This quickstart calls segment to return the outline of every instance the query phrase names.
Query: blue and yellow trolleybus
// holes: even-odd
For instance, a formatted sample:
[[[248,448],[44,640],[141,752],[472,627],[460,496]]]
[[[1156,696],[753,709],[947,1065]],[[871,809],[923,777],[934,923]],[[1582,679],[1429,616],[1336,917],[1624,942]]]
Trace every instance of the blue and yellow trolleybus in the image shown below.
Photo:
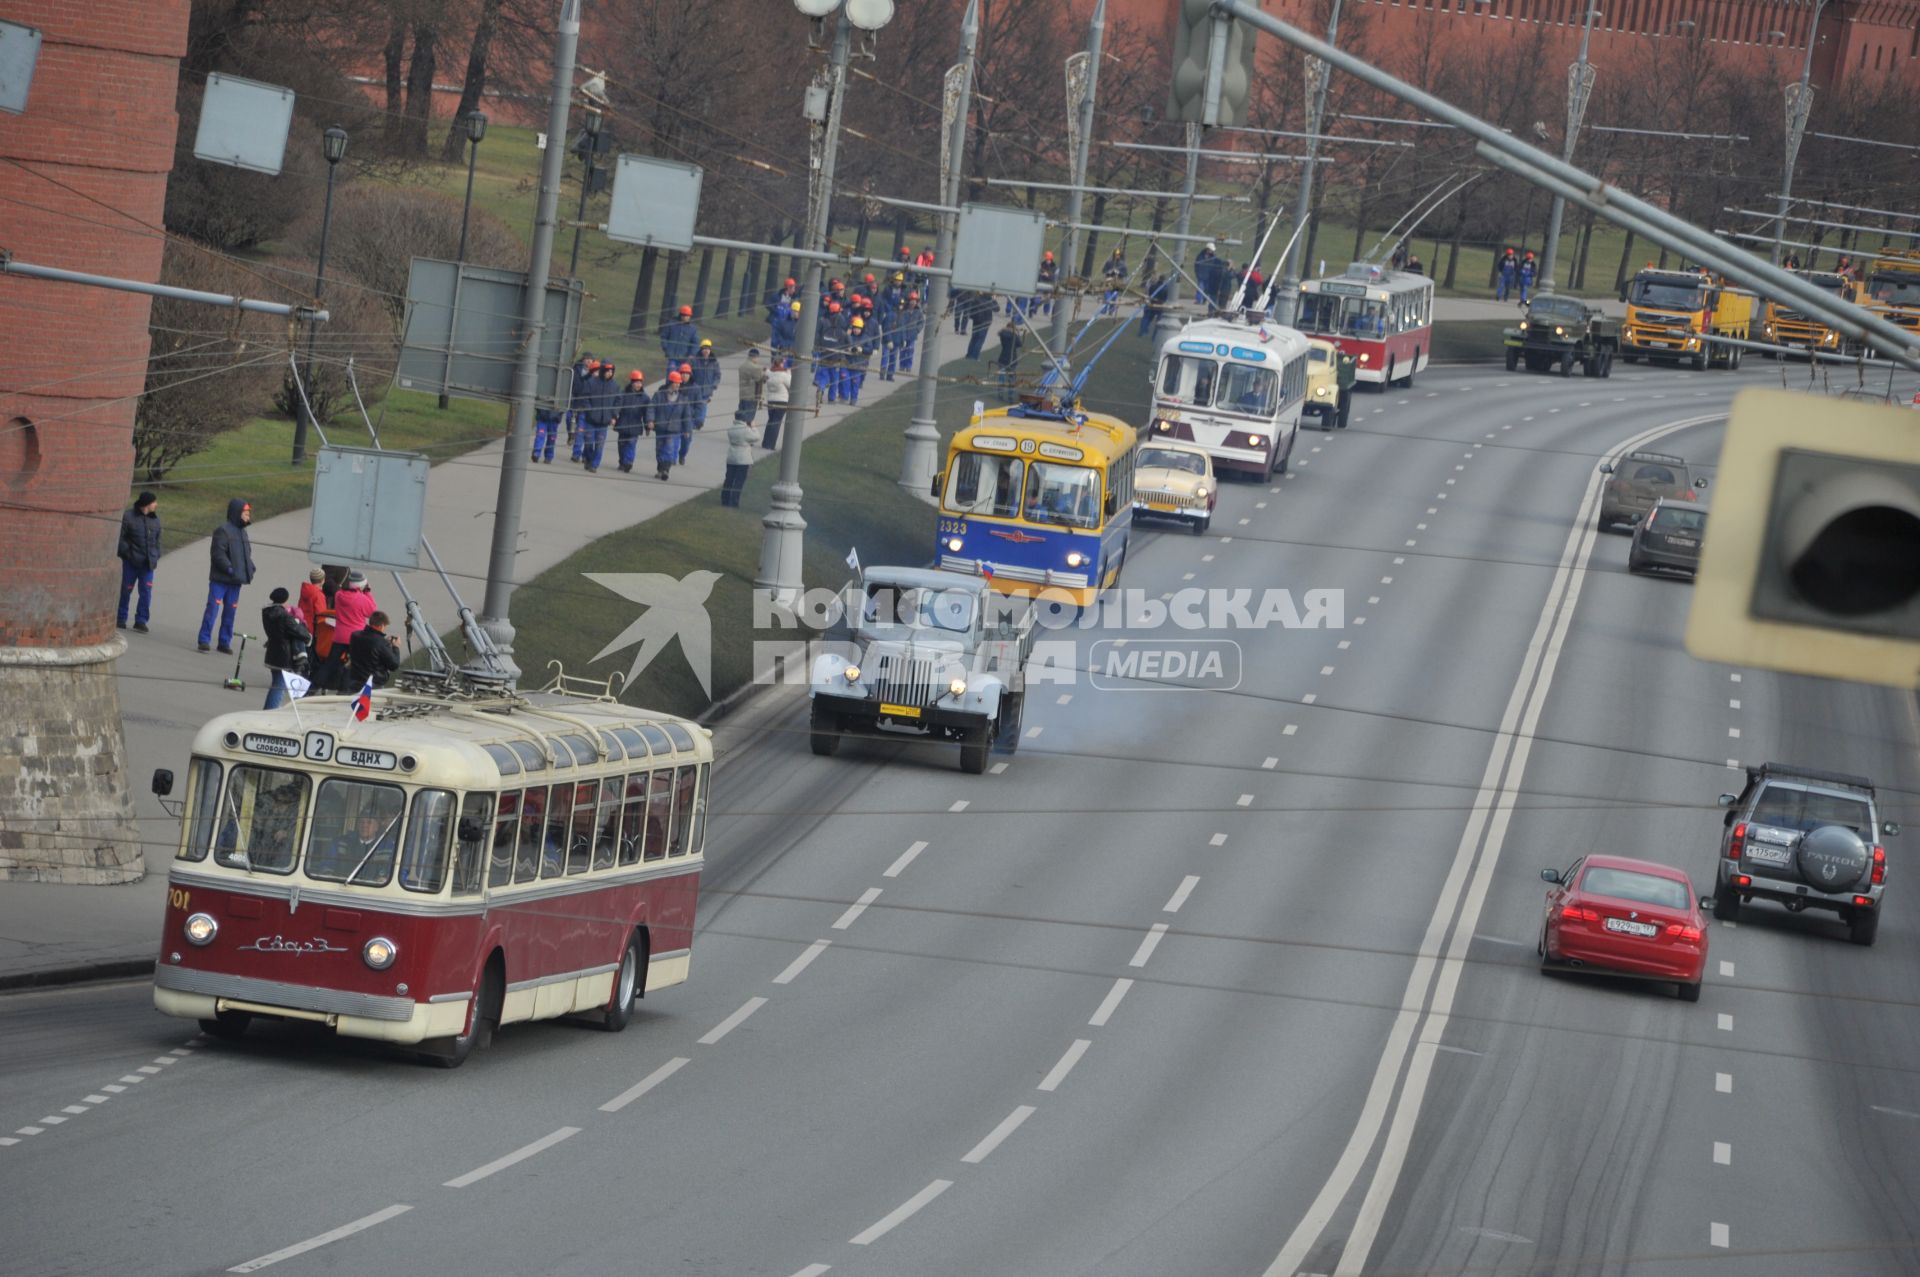
[[[1132,487],[1139,432],[1120,418],[1032,400],[1014,406],[978,412],[949,442],[945,468],[935,481],[940,500],[936,552],[938,566],[944,570],[986,576],[1004,593],[1068,600],[1084,608],[1117,581],[1126,556],[1132,523]]]

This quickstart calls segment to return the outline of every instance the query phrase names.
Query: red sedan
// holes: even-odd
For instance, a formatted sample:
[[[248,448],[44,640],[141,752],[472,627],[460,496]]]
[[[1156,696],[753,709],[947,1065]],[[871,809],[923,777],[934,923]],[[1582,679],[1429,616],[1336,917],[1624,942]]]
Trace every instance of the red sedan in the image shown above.
[[[1651,862],[1617,856],[1588,855],[1563,872],[1544,868],[1540,876],[1555,887],[1546,894],[1547,911],[1539,946],[1544,968],[1589,969],[1675,981],[1682,999],[1693,1003],[1699,998],[1708,950],[1705,915],[1688,876],[1682,871]]]

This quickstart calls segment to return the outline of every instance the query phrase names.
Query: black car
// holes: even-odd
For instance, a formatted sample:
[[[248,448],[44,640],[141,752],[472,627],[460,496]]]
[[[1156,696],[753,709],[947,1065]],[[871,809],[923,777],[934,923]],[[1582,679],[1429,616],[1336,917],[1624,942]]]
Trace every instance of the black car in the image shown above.
[[[1899,833],[1899,824],[1881,820],[1873,784],[1865,778],[1770,762],[1747,770],[1747,783],[1739,794],[1722,794],[1721,804],[1728,807],[1717,857],[1713,913],[1721,921],[1737,921],[1743,904],[1770,900],[1795,913],[1811,908],[1837,913],[1848,925],[1853,943],[1871,946],[1877,934],[1887,869],[1883,840]]]
[[[1629,572],[1672,571],[1693,574],[1698,570],[1708,511],[1704,506],[1691,501],[1662,499],[1657,501],[1647,515],[1634,525],[1627,563]]]

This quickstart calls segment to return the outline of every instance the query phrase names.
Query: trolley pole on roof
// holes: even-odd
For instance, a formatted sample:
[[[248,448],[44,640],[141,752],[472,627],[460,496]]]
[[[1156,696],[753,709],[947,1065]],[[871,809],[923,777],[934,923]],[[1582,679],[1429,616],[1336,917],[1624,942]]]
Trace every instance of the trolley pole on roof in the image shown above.
[[[1313,182],[1320,135],[1323,131],[1328,83],[1332,71],[1322,60],[1309,56],[1306,60],[1307,73],[1308,117],[1305,131],[1309,135],[1295,202],[1294,226],[1280,270],[1281,281],[1274,297],[1274,317],[1282,326],[1293,326],[1296,317],[1301,277],[1301,264],[1306,251],[1304,230],[1311,215]],[[1341,0],[1333,0],[1327,30],[1326,43],[1336,45]]]

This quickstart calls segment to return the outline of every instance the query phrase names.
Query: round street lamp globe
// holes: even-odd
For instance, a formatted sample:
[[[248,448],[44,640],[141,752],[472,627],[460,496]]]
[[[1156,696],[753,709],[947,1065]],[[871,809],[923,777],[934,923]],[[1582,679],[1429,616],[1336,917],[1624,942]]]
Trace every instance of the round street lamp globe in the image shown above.
[[[335,165],[342,160],[347,148],[349,134],[341,127],[336,125],[327,129],[323,134],[323,155],[329,165]]]
[[[894,17],[894,0],[846,0],[846,11],[849,22],[855,27],[867,31],[876,31],[887,25]]]
[[[795,0],[796,8],[804,15],[811,18],[822,18],[831,13],[838,7],[840,0]]]
[[[469,111],[463,118],[466,134],[471,142],[477,144],[484,140],[489,121],[487,116],[484,112],[477,110]]]

